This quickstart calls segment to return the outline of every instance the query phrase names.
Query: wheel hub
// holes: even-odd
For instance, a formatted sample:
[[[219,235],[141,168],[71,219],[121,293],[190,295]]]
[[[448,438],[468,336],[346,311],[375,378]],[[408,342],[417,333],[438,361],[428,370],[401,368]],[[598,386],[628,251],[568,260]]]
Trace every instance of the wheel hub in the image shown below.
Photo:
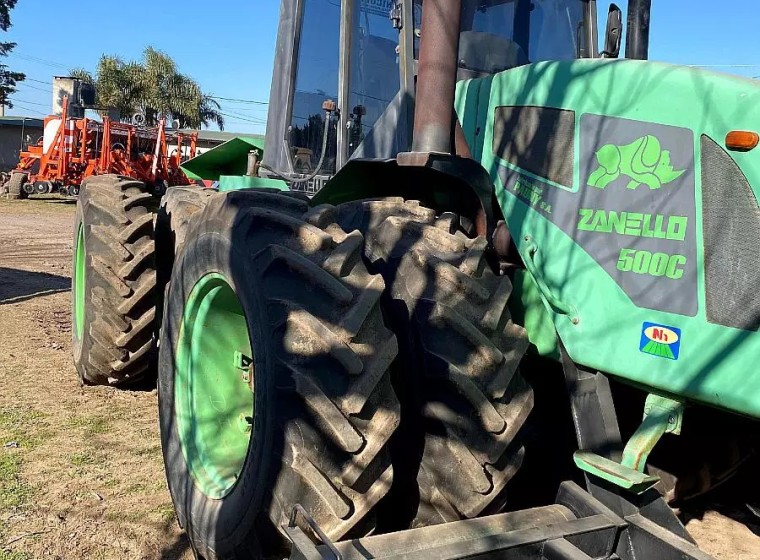
[[[196,283],[185,303],[176,352],[175,401],[175,420],[184,457],[197,486],[207,497],[219,499],[229,493],[243,470],[248,450],[254,419],[252,348],[242,307],[234,291],[222,274],[212,273],[204,276]]]

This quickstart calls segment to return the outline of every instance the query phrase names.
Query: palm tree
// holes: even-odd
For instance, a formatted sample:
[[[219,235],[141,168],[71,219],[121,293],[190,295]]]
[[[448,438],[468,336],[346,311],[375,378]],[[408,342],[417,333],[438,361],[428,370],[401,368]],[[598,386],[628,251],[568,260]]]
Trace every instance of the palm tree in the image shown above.
[[[218,102],[208,95],[204,94],[196,82],[185,75],[177,74],[174,81],[170,84],[173,103],[169,111],[175,119],[180,121],[180,126],[187,128],[198,127],[193,123],[201,123],[206,126],[213,122],[222,130],[224,129],[224,117],[220,111],[221,107]]]
[[[180,101],[178,97],[180,93],[178,84],[182,78],[178,72],[175,62],[167,55],[151,47],[147,47],[143,54],[142,72],[140,77],[145,93],[143,100],[143,108],[147,120],[152,122],[163,116],[172,116],[175,109]]]
[[[199,107],[199,114],[200,120],[206,127],[213,121],[219,129],[223,131],[225,122],[223,114],[220,112],[221,106],[215,99],[207,95],[203,95]]]
[[[144,96],[143,82],[141,78],[142,68],[139,63],[126,63],[116,56],[103,55],[99,60],[95,78],[85,69],[77,69],[71,72],[72,76],[94,86],[96,90],[96,102],[98,106],[107,109],[115,109],[119,113],[121,121],[130,121],[135,113],[141,110],[141,100]]]
[[[121,121],[131,121],[136,112],[142,114],[147,125],[155,125],[162,118],[179,121],[181,128],[198,128],[214,123],[223,131],[224,121],[220,105],[210,96],[202,91],[200,85],[191,78],[179,72],[176,63],[166,54],[151,47],[146,47],[142,62],[126,62],[115,56],[103,55],[99,61],[95,77],[84,69],[72,70],[71,75],[95,86],[98,106],[104,109],[114,109],[118,111]]]

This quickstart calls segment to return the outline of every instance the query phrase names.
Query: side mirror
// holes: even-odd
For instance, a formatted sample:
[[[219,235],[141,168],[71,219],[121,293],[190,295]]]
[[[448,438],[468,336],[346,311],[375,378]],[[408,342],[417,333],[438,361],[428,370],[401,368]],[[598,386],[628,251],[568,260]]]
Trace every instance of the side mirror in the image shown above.
[[[600,55],[604,58],[618,58],[620,51],[622,36],[622,10],[614,3],[609,6],[605,38],[605,46]]]

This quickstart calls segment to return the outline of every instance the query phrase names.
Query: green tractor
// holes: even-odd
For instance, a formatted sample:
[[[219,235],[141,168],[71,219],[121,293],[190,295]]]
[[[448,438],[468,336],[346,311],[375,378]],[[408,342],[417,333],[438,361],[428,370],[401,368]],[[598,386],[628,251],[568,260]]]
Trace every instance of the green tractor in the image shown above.
[[[650,1],[629,0],[626,59],[619,60],[622,12],[612,4],[600,53],[594,0],[282,0],[264,154],[251,152],[244,177],[222,177],[218,190],[176,186],[158,202],[140,182],[113,176],[89,179],[80,193],[75,229],[73,316],[75,362],[83,383],[122,386],[158,379],[161,436],[167,477],[177,516],[198,558],[385,559],[415,558],[705,559],[667,502],[705,491],[735,472],[756,450],[760,381],[752,365],[760,354],[760,305],[753,291],[760,279],[760,153],[755,128],[760,119],[760,87],[749,80],[647,61]]]

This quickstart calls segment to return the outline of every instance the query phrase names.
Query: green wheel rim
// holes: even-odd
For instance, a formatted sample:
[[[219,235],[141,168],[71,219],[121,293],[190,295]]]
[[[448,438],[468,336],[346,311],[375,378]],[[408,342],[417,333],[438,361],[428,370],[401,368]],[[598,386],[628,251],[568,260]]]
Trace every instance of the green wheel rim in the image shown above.
[[[198,488],[209,498],[218,499],[228,494],[237,481],[246,460],[254,416],[252,350],[244,313],[234,290],[221,274],[211,273],[204,276],[195,284],[185,304],[175,357],[175,419],[183,455]]]
[[[74,304],[73,308],[75,333],[78,340],[82,340],[84,329],[85,305],[85,272],[86,252],[84,238],[84,229],[81,224],[77,233],[75,252],[74,275],[73,281],[74,297]]]

